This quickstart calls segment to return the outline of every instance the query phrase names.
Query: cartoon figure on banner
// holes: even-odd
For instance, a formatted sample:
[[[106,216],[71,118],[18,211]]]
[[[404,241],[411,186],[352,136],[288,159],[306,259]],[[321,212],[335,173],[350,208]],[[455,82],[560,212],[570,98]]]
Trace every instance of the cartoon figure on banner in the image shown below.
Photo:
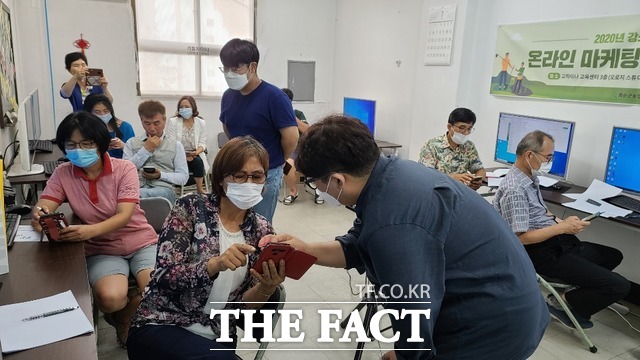
[[[83,40],[83,35],[81,32],[80,37],[81,38],[73,42],[74,46],[80,49],[81,49],[81,53],[84,54],[86,48],[87,49],[91,47],[91,46],[90,42],[84,39]]]
[[[522,86],[522,81],[524,77],[523,72],[524,74],[525,68],[525,63],[523,62],[522,61],[520,66],[517,70],[517,75],[515,79],[515,83],[512,89],[512,93],[516,95],[525,96],[531,95],[532,91],[528,88]]]
[[[497,90],[506,90],[510,82],[513,77],[510,73],[507,73],[508,68],[511,68],[511,72],[515,69],[514,68],[510,61],[509,54],[510,53],[506,52],[504,58],[498,54],[494,54],[496,58],[501,58],[501,70],[498,76],[498,85]]]

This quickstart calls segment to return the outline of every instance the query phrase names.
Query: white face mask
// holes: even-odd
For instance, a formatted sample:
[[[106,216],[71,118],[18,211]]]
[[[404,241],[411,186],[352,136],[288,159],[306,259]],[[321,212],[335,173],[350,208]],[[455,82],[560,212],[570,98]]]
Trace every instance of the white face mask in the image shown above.
[[[452,141],[457,144],[460,145],[464,144],[465,143],[469,140],[470,136],[471,135],[466,135],[454,131],[454,133],[452,137]]]
[[[239,183],[228,182],[227,185],[226,196],[238,209],[246,210],[258,204],[263,199],[262,192],[265,184],[257,184],[249,182],[239,184]]]
[[[335,198],[327,192],[330,185],[331,181],[332,178],[329,178],[329,181],[327,187],[324,192],[318,189],[318,196],[323,199],[328,206],[337,207],[343,205],[339,202],[339,198],[342,192],[342,188],[338,194],[337,198]]]
[[[248,81],[248,75],[249,73],[242,75],[230,71],[224,74],[225,78],[225,79],[230,89],[237,90],[239,90],[238,91],[242,89],[247,85]]]
[[[553,163],[553,161],[550,161],[546,162],[541,162],[541,166],[538,170],[534,170],[529,163],[531,170],[533,176],[542,176],[546,174],[548,174],[552,167]],[[540,160],[534,153],[534,155],[539,162]]]

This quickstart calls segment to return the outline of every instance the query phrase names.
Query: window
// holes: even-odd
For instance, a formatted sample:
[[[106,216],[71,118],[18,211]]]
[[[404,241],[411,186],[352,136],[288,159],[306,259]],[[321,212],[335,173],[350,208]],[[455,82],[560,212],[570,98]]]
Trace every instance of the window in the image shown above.
[[[135,6],[138,48],[139,85],[140,95],[174,95],[219,96],[228,88],[224,78],[218,67],[222,65],[219,56],[220,48],[231,38],[253,39],[254,27],[254,0],[137,0]]]

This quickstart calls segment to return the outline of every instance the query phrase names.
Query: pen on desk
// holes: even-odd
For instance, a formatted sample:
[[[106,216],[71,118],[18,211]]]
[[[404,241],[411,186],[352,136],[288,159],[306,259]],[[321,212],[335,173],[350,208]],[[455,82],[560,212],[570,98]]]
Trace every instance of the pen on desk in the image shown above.
[[[69,307],[52,311],[32,316],[22,319],[22,321],[29,321],[46,317],[48,317],[68,312],[72,311],[79,308],[79,306],[75,306],[73,307]]]
[[[601,206],[601,203],[600,203],[596,201],[591,199],[586,199],[587,203],[597,206]]]

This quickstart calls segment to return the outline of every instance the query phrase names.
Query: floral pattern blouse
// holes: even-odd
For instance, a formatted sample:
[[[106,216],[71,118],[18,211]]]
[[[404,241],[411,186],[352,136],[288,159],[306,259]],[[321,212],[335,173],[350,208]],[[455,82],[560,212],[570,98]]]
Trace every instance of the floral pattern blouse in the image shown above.
[[[220,255],[219,232],[219,200],[213,195],[190,194],[181,198],[175,204],[160,233],[157,248],[156,267],[144,292],[142,301],[132,321],[132,327],[139,327],[147,324],[187,326],[197,323],[211,327],[214,333],[219,336],[220,332],[219,315],[213,319],[203,312],[213,284],[217,277],[210,278],[207,271],[207,262],[211,257]],[[257,248],[258,241],[265,235],[274,234],[274,230],[265,218],[249,209],[241,228],[247,243]],[[247,308],[241,299],[244,293],[258,282],[248,273],[240,286],[231,291],[225,309]],[[248,266],[251,267],[258,257],[257,252],[250,255]],[[235,323],[231,316],[230,332],[235,335]]]

